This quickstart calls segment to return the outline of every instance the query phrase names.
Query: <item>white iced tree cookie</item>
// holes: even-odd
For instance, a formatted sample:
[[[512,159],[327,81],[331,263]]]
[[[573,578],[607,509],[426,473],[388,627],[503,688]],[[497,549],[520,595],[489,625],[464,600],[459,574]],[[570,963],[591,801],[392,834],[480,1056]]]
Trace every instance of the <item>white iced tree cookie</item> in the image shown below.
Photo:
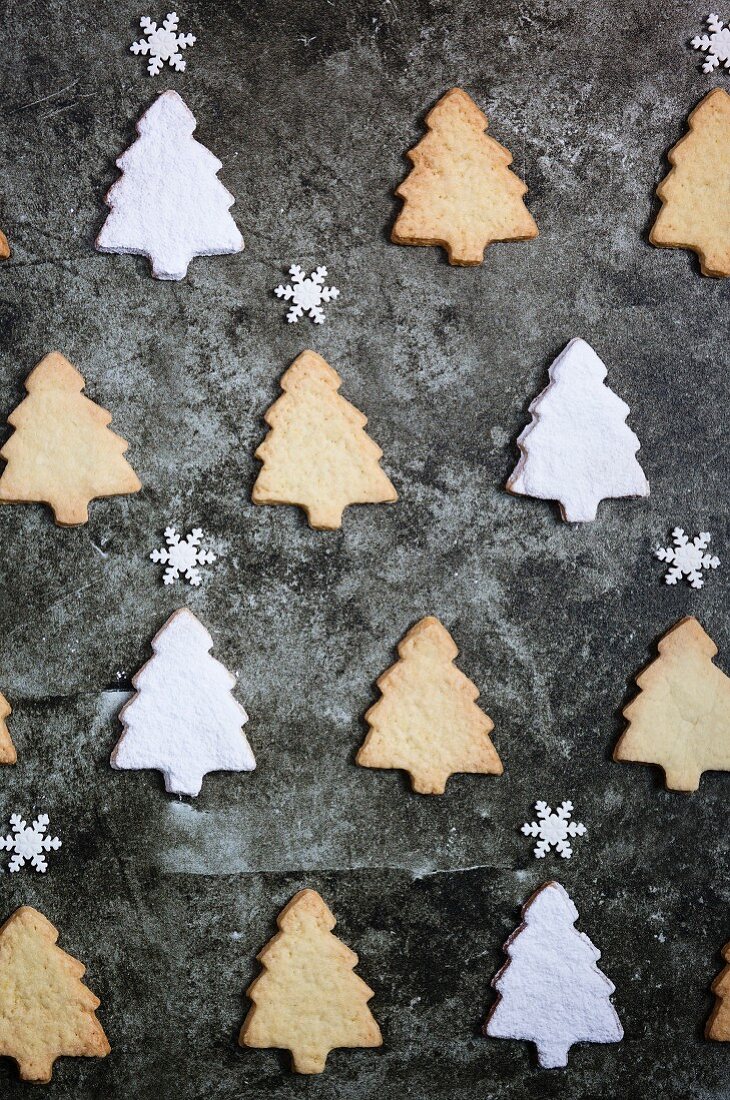
[[[531,421],[517,439],[521,457],[506,486],[510,492],[559,502],[563,518],[566,522],[585,522],[596,519],[598,503],[607,498],[649,495],[649,484],[635,456],[640,446],[638,438],[625,422],[630,409],[604,382],[607,372],[604,364],[588,343],[581,339],[572,339],[549,368],[549,384],[530,405]]]
[[[145,255],[151,260],[153,277],[166,280],[179,280],[185,277],[191,259],[200,256],[231,254],[243,250],[243,239],[229,212],[235,200],[216,176],[223,165],[209,150],[192,137],[197,121],[178,93],[169,90],[162,93],[137,122],[138,139],[115,161],[123,174],[111,187],[106,197],[110,212],[96,241],[96,248],[102,252]]]
[[[111,756],[111,765],[117,769],[154,769],[162,771],[167,792],[194,796],[199,794],[204,776],[211,771],[252,771],[255,767],[255,760],[243,728],[249,717],[231,694],[236,680],[209,652],[213,643],[210,634],[188,608],[173,613],[152,641],[153,657],[132,677],[136,693],[120,712],[123,732]]]
[[[535,892],[522,909],[522,922],[503,947],[509,959],[491,982],[499,994],[485,1025],[485,1034],[490,1037],[520,1039],[535,1042],[539,1065],[544,1068],[566,1067],[570,1047],[577,1042],[607,1043],[621,1041],[624,1030],[610,999],[615,987],[596,965],[601,954],[588,937],[574,928],[579,913],[563,887],[555,881],[545,884]]]

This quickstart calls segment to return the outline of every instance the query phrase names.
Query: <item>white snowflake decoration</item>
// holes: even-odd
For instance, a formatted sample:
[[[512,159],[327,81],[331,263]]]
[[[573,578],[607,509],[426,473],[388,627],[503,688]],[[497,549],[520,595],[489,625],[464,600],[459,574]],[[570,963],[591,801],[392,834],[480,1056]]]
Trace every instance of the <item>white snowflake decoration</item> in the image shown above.
[[[7,869],[12,873],[18,871],[28,860],[37,871],[44,874],[47,869],[47,861],[44,853],[50,850],[58,850],[62,843],[59,838],[44,835],[49,824],[49,816],[41,813],[29,828],[19,814],[13,814],[10,818],[12,833],[0,838],[0,850],[14,852]]]
[[[543,801],[539,801],[534,804],[539,821],[522,824],[521,831],[524,835],[540,838],[533,851],[536,858],[544,858],[553,846],[562,858],[569,859],[573,854],[569,839],[578,836],[583,836],[587,830],[584,824],[570,821],[573,809],[573,803],[565,800],[553,814],[550,806]]]
[[[703,569],[716,569],[720,564],[720,558],[705,552],[711,539],[710,533],[702,532],[690,542],[683,529],[677,527],[672,532],[673,546],[664,548],[660,547],[655,548],[654,555],[671,566],[664,578],[666,585],[676,585],[684,575],[692,588],[699,589],[704,586],[704,580],[701,574]]]
[[[328,273],[325,266],[318,267],[309,277],[305,277],[303,269],[297,265],[292,265],[289,269],[292,283],[277,286],[274,291],[277,296],[293,303],[288,312],[286,318],[289,323],[296,323],[305,313],[317,324],[323,324],[326,318],[320,304],[337,300],[340,291],[336,288],[323,285]]]
[[[164,536],[167,544],[165,548],[154,549],[149,556],[154,563],[161,563],[167,566],[163,576],[164,585],[170,585],[182,575],[193,586],[199,586],[201,582],[201,575],[197,566],[211,564],[217,559],[213,551],[199,548],[204,536],[203,530],[199,528],[194,529],[183,540],[175,528],[170,526],[165,529]]]
[[[180,51],[195,44],[196,38],[193,34],[177,34],[179,18],[176,12],[169,12],[160,27],[147,16],[140,18],[140,26],[147,37],[134,42],[130,48],[134,54],[151,55],[147,67],[150,76],[155,76],[162,70],[166,61],[177,71],[185,71],[186,64]]]
[[[691,46],[709,54],[702,67],[704,73],[709,74],[723,62],[725,68],[730,68],[730,27],[726,27],[716,14],[710,14],[706,21],[711,34],[696,35],[691,41]]]

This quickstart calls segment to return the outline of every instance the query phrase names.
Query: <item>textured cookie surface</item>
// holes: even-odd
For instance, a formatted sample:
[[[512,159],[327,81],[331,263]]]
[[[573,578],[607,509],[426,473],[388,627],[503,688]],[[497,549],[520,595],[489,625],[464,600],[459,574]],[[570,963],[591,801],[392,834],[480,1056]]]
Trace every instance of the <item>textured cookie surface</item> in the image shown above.
[[[0,1054],[15,1059],[23,1080],[41,1083],[50,1082],[54,1060],[61,1056],[106,1056],[111,1049],[95,1013],[100,1002],[81,980],[85,972],[84,965],[56,946],[58,931],[39,911],[27,906],[18,909],[0,929]]]
[[[303,508],[312,527],[326,529],[340,528],[344,508],[352,504],[394,502],[398,494],[380,465],[382,451],[364,430],[368,419],[338,393],[342,380],[322,357],[311,351],[306,351],[298,356],[281,380],[282,396],[266,411],[265,418],[271,430],[255,454],[264,463],[253,488],[252,499],[255,504],[294,504]]]
[[[651,230],[650,240],[655,245],[690,249],[698,254],[703,274],[720,277],[730,276],[730,96],[723,88],[716,88],[709,92],[689,116],[687,134],[669,151],[668,160],[673,167],[656,191],[663,204]]]
[[[613,759],[659,765],[664,770],[667,788],[688,792],[697,791],[702,773],[707,770],[730,770],[730,680],[712,661],[718,649],[696,619],[688,617],[678,622],[658,643],[659,656],[635,678],[641,693],[625,707],[623,713],[629,724],[616,745]]]
[[[365,715],[370,728],[357,756],[358,765],[374,768],[401,769],[409,773],[414,791],[424,794],[443,794],[448,777],[457,772],[501,775],[503,766],[489,736],[494,727],[492,720],[476,704],[479,690],[454,664],[458,649],[449,633],[436,618],[429,616],[413,626],[398,646],[399,660],[379,677],[377,685],[383,695]]]
[[[142,485],[123,456],[129,444],[107,428],[112,416],[82,394],[85,383],[80,373],[58,352],[46,356],[27,377],[25,385],[28,395],[7,419],[15,430],[0,451],[7,464],[0,478],[0,501],[7,503],[43,502],[49,504],[59,525],[70,526],[88,522],[88,503],[94,498],[138,492]]]
[[[0,229],[0,259],[6,259],[10,257],[10,248],[6,237],[4,233]]]
[[[464,91],[456,87],[443,96],[425,119],[430,133],[407,154],[415,167],[395,193],[406,201],[393,227],[392,239],[395,243],[415,245],[442,245],[447,251],[450,263],[457,265],[476,265],[483,262],[485,248],[495,241],[526,240],[538,236],[538,229],[522,199],[528,188],[509,168],[513,158],[510,152],[484,132],[489,124],[487,118]]]
[[[286,1049],[291,1051],[293,1069],[298,1073],[313,1074],[323,1072],[329,1050],[345,1047],[377,1047],[383,1044],[381,1032],[368,1006],[374,992],[353,972],[359,957],[331,933],[336,921],[317,891],[306,889],[295,895],[276,920],[280,930],[257,955],[263,970],[246,992],[253,1004],[241,1029],[239,1043],[249,1047]]]

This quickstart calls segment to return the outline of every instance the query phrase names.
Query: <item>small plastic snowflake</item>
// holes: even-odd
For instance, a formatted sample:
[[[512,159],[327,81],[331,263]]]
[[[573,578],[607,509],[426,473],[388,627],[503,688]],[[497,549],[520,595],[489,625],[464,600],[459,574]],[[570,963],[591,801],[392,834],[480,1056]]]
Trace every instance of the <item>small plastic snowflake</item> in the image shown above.
[[[204,536],[203,530],[199,528],[194,529],[183,540],[175,528],[170,526],[165,529],[164,534],[167,547],[152,550],[149,558],[156,563],[161,563],[167,566],[163,576],[164,585],[170,585],[182,575],[193,586],[200,586],[202,577],[197,566],[210,564],[216,561],[216,556],[212,551],[198,548]]]
[[[564,801],[554,814],[550,806],[541,800],[534,804],[539,821],[522,824],[521,831],[525,836],[541,837],[533,851],[536,858],[544,858],[552,846],[565,859],[572,857],[572,849],[568,838],[584,835],[587,830],[583,824],[569,821],[574,807],[571,801]]]
[[[155,76],[161,71],[166,61],[177,71],[185,71],[186,64],[180,51],[195,44],[196,38],[193,34],[177,34],[179,20],[176,12],[169,12],[160,27],[147,16],[140,18],[140,26],[147,37],[133,43],[130,48],[134,54],[151,55],[147,67],[150,76]]]
[[[44,873],[47,869],[47,861],[44,853],[50,850],[58,850],[62,843],[59,838],[44,835],[49,824],[49,816],[41,813],[29,828],[19,814],[13,814],[10,818],[12,833],[0,838],[0,850],[10,851],[14,853],[8,866],[10,872],[17,872],[28,860],[38,872]]]
[[[676,585],[684,575],[692,588],[699,589],[705,585],[701,573],[703,569],[716,569],[720,564],[719,558],[705,552],[711,538],[710,532],[702,532],[690,542],[683,529],[677,527],[672,532],[674,546],[665,548],[657,547],[654,551],[655,556],[671,566],[664,578],[666,585]]]
[[[290,323],[297,322],[305,313],[317,324],[323,324],[326,318],[320,304],[337,300],[340,291],[336,288],[323,285],[328,273],[326,267],[320,266],[307,278],[299,265],[292,265],[289,269],[291,284],[279,285],[274,291],[277,296],[293,303],[287,314],[286,320]]]
[[[696,35],[691,41],[692,48],[708,53],[708,57],[704,62],[702,68],[704,73],[709,74],[723,62],[725,68],[730,68],[730,27],[725,27],[716,14],[710,14],[706,21],[711,34]]]

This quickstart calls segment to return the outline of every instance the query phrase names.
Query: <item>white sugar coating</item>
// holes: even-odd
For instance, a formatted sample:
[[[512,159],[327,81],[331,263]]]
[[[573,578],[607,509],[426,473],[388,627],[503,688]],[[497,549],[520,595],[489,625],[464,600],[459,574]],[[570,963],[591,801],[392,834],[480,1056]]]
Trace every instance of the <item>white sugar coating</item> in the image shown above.
[[[95,244],[100,252],[140,254],[150,257],[153,277],[168,280],[179,280],[185,277],[192,257],[235,253],[243,249],[243,239],[229,212],[235,200],[216,176],[223,165],[209,150],[192,137],[197,121],[177,92],[169,90],[160,95],[137,123],[138,138],[116,162],[123,174],[111,187],[106,197],[110,212]]]
[[[604,364],[588,343],[581,339],[572,339],[549,368],[550,383],[529,406],[532,419],[518,438],[521,457],[506,486],[511,492],[560,502],[563,518],[570,523],[595,520],[598,504],[605,498],[649,495],[649,484],[635,456],[640,446],[638,438],[625,422],[630,409],[604,382],[607,372]]]
[[[490,1037],[521,1039],[536,1043],[539,1064],[546,1069],[566,1066],[570,1047],[577,1042],[616,1043],[623,1038],[623,1027],[609,998],[616,987],[595,965],[601,954],[587,936],[573,928],[579,913],[564,888],[558,882],[549,882],[539,889],[526,904],[522,913],[523,922],[504,947],[509,959],[491,982],[500,995],[490,1014],[485,1030]]]
[[[124,730],[111,756],[112,767],[119,769],[156,769],[162,772],[167,792],[195,796],[199,793],[204,775],[213,770],[248,771],[255,769],[255,759],[242,728],[249,718],[230,692],[237,682],[220,662],[208,654],[213,642],[207,630],[187,608],[173,614],[152,641],[153,656],[132,679],[136,693],[119,714]]]

